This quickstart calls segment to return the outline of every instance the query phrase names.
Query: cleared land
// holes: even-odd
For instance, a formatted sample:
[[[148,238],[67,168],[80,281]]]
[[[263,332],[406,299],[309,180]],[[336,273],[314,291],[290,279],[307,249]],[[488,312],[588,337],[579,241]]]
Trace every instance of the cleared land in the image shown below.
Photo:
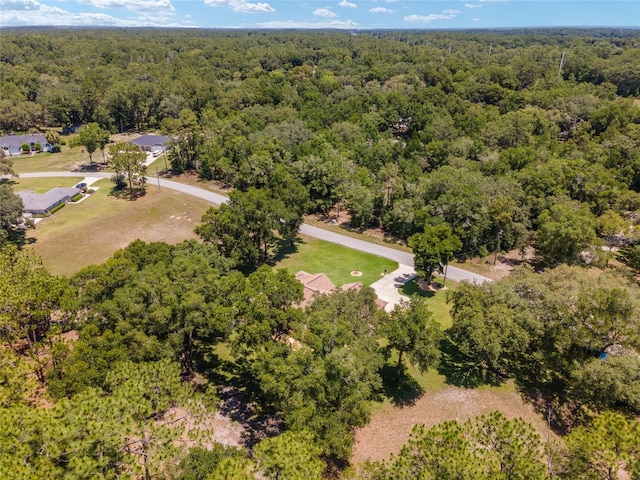
[[[284,254],[284,258],[277,262],[275,266],[281,268],[287,268],[292,274],[302,269],[312,274],[319,273],[325,273],[336,286],[357,281],[367,286],[378,280],[385,271],[390,272],[397,268],[397,263],[392,261],[346,248],[339,245],[307,237],[302,237],[302,241],[296,244],[296,251],[286,250]],[[362,272],[362,276],[355,277],[350,274],[355,270]]]
[[[408,439],[414,425],[423,424],[429,427],[453,419],[463,421],[476,416],[499,410],[508,418],[521,417],[532,424],[544,440],[548,432],[545,422],[534,410],[532,406],[523,402],[512,383],[499,387],[469,389],[447,386],[426,391],[410,406],[397,406],[387,403],[374,412],[370,423],[356,432],[356,441],[351,462],[358,464],[371,460],[387,460],[391,455],[399,452],[402,446]],[[432,371],[431,375],[439,376]]]
[[[29,237],[36,241],[28,248],[34,248],[43,259],[44,266],[53,274],[69,275],[88,265],[105,262],[116,250],[123,248],[136,239],[147,241],[163,241],[169,243],[178,243],[186,239],[196,238],[193,230],[210,204],[201,200],[177,192],[166,190],[159,192],[152,184],[148,187],[146,195],[133,202],[123,199],[118,199],[109,195],[112,185],[109,180],[102,180],[92,186],[100,188],[79,204],[71,204],[38,223],[35,230],[29,231]],[[64,185],[73,186],[69,179],[57,179]],[[24,179],[19,182],[27,188],[31,179]]]

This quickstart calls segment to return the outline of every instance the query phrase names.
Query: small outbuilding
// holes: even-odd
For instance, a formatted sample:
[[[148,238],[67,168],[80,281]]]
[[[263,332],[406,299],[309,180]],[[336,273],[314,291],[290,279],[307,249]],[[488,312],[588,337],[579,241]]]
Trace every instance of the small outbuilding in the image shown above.
[[[57,207],[62,204],[65,204],[71,201],[76,197],[81,194],[81,190],[77,188],[56,187],[43,194],[39,194],[29,190],[21,191],[15,193],[22,199],[24,207],[23,212],[34,215],[48,215]]]
[[[22,145],[28,145],[31,151],[36,151],[39,145],[41,151],[50,152],[54,150],[55,145],[47,142],[45,134],[30,134],[28,135],[9,135],[0,137],[0,147],[3,151],[5,155],[9,156],[20,155],[22,152]]]
[[[166,149],[169,145],[171,141],[170,137],[166,136],[151,134],[147,134],[139,137],[135,139],[130,141],[130,143],[138,146],[142,151],[147,152],[160,152]]]

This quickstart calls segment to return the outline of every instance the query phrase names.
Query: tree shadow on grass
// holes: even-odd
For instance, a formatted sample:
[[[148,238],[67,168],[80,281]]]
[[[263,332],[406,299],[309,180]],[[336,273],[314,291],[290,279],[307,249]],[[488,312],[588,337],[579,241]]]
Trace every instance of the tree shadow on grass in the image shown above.
[[[245,447],[250,448],[265,438],[276,436],[282,433],[284,429],[284,423],[281,417],[275,412],[262,408],[257,400],[259,389],[253,378],[248,373],[248,369],[242,360],[236,361],[222,358],[212,350],[205,355],[198,364],[198,370],[204,374],[210,384],[217,386],[217,393],[219,398],[218,411],[227,418],[239,423],[242,427],[241,441]]]
[[[414,405],[419,398],[424,394],[424,390],[417,381],[403,370],[399,382],[397,377],[395,365],[385,364],[380,372],[383,383],[383,395],[390,400],[394,406],[405,407]]]
[[[145,196],[146,194],[146,188],[133,188],[133,195],[131,195],[131,192],[128,187],[120,187],[117,185],[111,188],[109,195],[118,199],[122,199],[127,200],[134,201]]]
[[[425,298],[433,298],[438,290],[442,288],[441,284],[435,280],[431,283],[435,286],[435,290],[425,290],[419,286],[420,277],[415,277],[403,285],[400,289],[402,294],[410,297],[414,295]]]
[[[267,263],[272,266],[296,253],[298,250],[298,245],[304,242],[299,238],[293,240],[286,240],[282,239],[278,240],[276,244],[273,249],[274,250],[274,254],[270,256]]]

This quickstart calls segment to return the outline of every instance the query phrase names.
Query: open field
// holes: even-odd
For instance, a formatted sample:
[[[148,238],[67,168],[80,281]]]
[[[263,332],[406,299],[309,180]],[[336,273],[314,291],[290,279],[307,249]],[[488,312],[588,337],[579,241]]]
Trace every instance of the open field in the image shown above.
[[[336,286],[357,281],[367,286],[379,279],[384,271],[391,272],[397,268],[397,263],[392,261],[346,248],[339,245],[302,236],[302,241],[297,244],[296,252],[287,251],[283,259],[277,262],[276,267],[287,268],[292,274],[300,270],[304,270],[310,273],[325,273]],[[354,269],[363,272],[362,276],[355,277],[350,274]]]
[[[81,165],[89,165],[89,157],[82,147],[77,147],[71,148],[67,145],[61,147],[62,151],[57,153],[39,153],[32,155],[10,157],[14,162],[14,169],[16,173],[26,172],[49,171],[70,171],[77,168]],[[94,161],[102,161],[102,154],[97,150],[93,155]]]
[[[14,192],[18,192],[24,190],[31,190],[37,193],[43,194],[55,187],[74,187],[82,179],[78,178],[67,178],[62,177],[58,178],[16,178],[10,181]]]
[[[117,250],[125,247],[134,240],[139,239],[146,241],[164,241],[168,243],[178,243],[185,239],[196,238],[193,230],[210,204],[201,200],[176,192],[164,189],[160,193],[150,184],[145,196],[133,202],[110,196],[111,184],[109,180],[101,180],[92,186],[100,189],[78,204],[68,205],[50,217],[43,220],[27,235],[36,241],[28,248],[33,248],[42,256],[44,265],[52,274],[69,275],[88,265],[104,262]]]

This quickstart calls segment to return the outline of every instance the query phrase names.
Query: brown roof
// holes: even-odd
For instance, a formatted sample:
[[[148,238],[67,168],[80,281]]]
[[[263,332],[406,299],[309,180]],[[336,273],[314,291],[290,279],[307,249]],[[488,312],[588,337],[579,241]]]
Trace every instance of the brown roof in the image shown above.
[[[328,294],[335,290],[335,286],[327,276],[323,273],[313,274],[304,271],[300,271],[295,274],[295,278],[303,284],[303,288],[304,300],[298,305],[304,308],[312,302],[316,294]]]
[[[340,289],[343,291],[355,290],[358,291],[362,288],[362,284],[359,282],[355,282],[351,283],[348,283],[341,286]]]
[[[295,278],[303,284],[303,288],[304,300],[297,305],[302,308],[312,303],[316,295],[323,294],[328,294],[336,290],[335,284],[323,273],[311,274],[301,270],[295,274]],[[363,285],[359,281],[341,285],[340,290],[345,291],[354,290],[359,291]],[[387,302],[376,297],[376,303],[382,310]]]

